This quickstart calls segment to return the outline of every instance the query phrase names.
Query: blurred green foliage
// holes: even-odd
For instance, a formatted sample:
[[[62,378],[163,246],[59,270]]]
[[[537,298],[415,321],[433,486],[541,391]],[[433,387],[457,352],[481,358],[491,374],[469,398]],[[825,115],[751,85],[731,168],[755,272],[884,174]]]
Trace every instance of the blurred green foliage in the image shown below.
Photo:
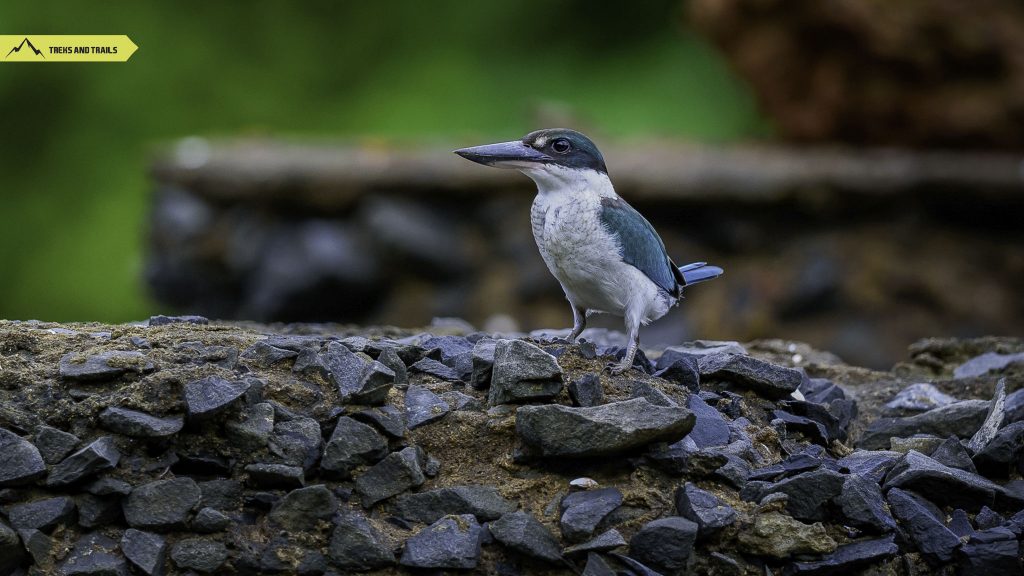
[[[0,12],[5,34],[128,34],[140,48],[127,64],[0,64],[0,111],[4,135],[0,149],[0,318],[122,321],[143,318],[154,310],[142,284],[148,161],[158,145],[185,135],[234,136],[241,134],[439,140],[461,143],[516,136],[536,128],[536,109],[567,110],[600,136],[671,135],[721,141],[760,135],[768,131],[749,94],[706,44],[685,30],[679,2],[599,3],[584,1],[463,2],[406,0],[389,2],[153,2],[3,2]]]

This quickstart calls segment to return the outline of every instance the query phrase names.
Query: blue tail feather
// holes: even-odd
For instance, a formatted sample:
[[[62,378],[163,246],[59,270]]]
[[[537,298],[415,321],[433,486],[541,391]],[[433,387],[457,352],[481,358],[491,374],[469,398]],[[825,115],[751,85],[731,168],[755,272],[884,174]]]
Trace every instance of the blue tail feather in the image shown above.
[[[721,276],[725,271],[721,268],[716,266],[708,265],[704,263],[695,263],[678,267],[687,285],[693,284],[713,279]]]

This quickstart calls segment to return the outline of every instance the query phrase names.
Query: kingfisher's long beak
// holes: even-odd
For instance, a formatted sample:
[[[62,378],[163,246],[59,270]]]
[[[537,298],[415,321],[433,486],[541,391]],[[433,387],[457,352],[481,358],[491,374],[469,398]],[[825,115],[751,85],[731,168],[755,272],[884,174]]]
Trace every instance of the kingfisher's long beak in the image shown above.
[[[526,145],[520,141],[509,141],[500,143],[484,145],[456,150],[455,153],[469,160],[483,165],[506,168],[521,168],[531,164],[552,160],[549,156]]]

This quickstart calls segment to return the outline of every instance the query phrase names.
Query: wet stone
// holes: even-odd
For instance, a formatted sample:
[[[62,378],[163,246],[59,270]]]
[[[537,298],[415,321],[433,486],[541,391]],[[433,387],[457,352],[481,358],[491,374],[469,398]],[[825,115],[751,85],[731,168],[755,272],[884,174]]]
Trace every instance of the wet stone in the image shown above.
[[[147,576],[161,576],[164,572],[164,564],[167,552],[167,546],[165,540],[159,535],[138,530],[130,527],[124,532],[120,544],[122,552],[131,564]]]
[[[372,570],[395,564],[395,559],[390,544],[381,533],[372,527],[364,517],[356,513],[346,513],[339,518],[328,545],[328,556],[332,564],[344,570]]]
[[[105,436],[94,441],[82,449],[69,456],[53,467],[46,481],[47,485],[53,487],[67,486],[86,479],[100,472],[115,468],[120,460],[121,455],[115,445],[113,437]]]
[[[449,413],[450,409],[449,404],[425,387],[412,385],[408,387],[405,397],[406,423],[410,430],[435,421],[441,419]]]
[[[509,549],[529,557],[553,563],[561,562],[561,552],[556,538],[548,529],[529,513],[520,511],[505,514],[499,519],[488,524],[488,528],[495,539]]]
[[[31,443],[10,431],[0,428],[0,487],[21,485],[29,483],[43,476],[46,472],[46,466],[39,450]]]
[[[500,495],[497,489],[491,486],[468,485],[441,488],[421,493],[400,495],[395,502],[394,513],[407,520],[429,524],[447,515],[460,515],[471,514],[482,522],[496,519],[506,513],[515,511],[517,506]]]
[[[59,365],[59,373],[61,378],[72,381],[95,381],[112,380],[130,372],[141,374],[151,372],[156,368],[148,359],[145,354],[137,351],[108,351],[90,356],[85,356],[79,353],[68,353],[61,357]]]
[[[699,525],[683,517],[667,517],[648,522],[636,532],[630,541],[630,556],[652,567],[669,571],[676,571],[685,567],[694,547]]]
[[[356,489],[361,497],[363,506],[368,508],[381,501],[423,484],[426,479],[421,466],[421,461],[425,461],[425,456],[418,447],[408,447],[400,451],[392,453],[366,471],[356,479]]]
[[[562,533],[566,540],[577,542],[589,538],[595,531],[604,519],[622,505],[623,499],[622,493],[616,488],[605,488],[571,493],[563,498],[560,504],[561,514],[559,525]]]
[[[184,418],[180,416],[157,417],[141,412],[118,407],[108,407],[99,414],[99,420],[102,426],[109,431],[137,438],[160,438],[174,435],[182,429],[184,424]]]
[[[203,538],[188,538],[176,542],[171,550],[171,559],[178,568],[195,570],[204,573],[212,573],[219,569],[228,559],[228,549],[220,542]]]
[[[698,535],[701,539],[711,536],[723,528],[731,525],[736,521],[737,515],[736,511],[711,493],[688,482],[683,486],[677,489],[675,496],[676,511],[679,515],[698,524]]]
[[[136,487],[124,502],[124,516],[129,525],[135,528],[162,531],[184,528],[191,512],[199,503],[201,496],[201,490],[191,478],[177,478],[173,479],[156,481]]]
[[[271,489],[289,489],[301,487],[305,482],[303,467],[278,464],[272,464],[258,463],[245,466],[245,470],[248,475],[249,484],[258,488]]]
[[[496,345],[488,401],[491,405],[549,400],[560,394],[562,387],[562,370],[553,356],[537,346],[521,340],[500,340]]]
[[[477,567],[480,556],[481,527],[472,515],[446,516],[418,532],[407,540],[399,562],[404,566],[415,568],[456,569],[470,570]]]
[[[639,398],[589,408],[575,408],[558,405],[524,406],[516,412],[516,432],[527,445],[534,447],[545,457],[585,457],[611,455],[638,448],[653,442],[663,441],[674,442],[686,435],[694,427],[695,417],[690,410],[680,407],[664,407],[653,405]]]
[[[47,426],[41,426],[37,432],[33,442],[46,464],[57,464],[76,449],[81,440],[75,435]],[[3,435],[5,431],[0,428],[0,453],[3,453],[4,447]],[[0,471],[0,479],[4,473]],[[1,478],[0,485],[4,485]]]
[[[569,383],[568,387],[568,392],[574,406],[583,407],[591,407],[601,405],[604,401],[603,387],[597,374],[589,373],[584,375],[580,378]]]
[[[11,525],[15,530],[34,529],[46,532],[50,532],[59,525],[72,523],[76,514],[76,506],[74,501],[67,497],[54,497],[6,507],[4,511]]]

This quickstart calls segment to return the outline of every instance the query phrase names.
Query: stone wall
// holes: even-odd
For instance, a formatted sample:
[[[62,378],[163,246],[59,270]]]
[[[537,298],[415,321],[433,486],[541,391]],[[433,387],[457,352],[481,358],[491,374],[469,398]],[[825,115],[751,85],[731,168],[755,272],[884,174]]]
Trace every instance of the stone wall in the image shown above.
[[[1008,339],[921,341],[892,373],[876,372],[843,364],[834,356],[795,342],[691,342],[669,347],[620,377],[602,370],[621,353],[615,335],[592,329],[581,344],[450,330],[430,333],[323,325],[277,326],[210,324],[204,319],[155,317],[145,324],[119,326],[0,321],[0,574],[283,574],[408,573],[439,570],[492,574],[682,574],[923,573],[950,567],[963,573],[1020,574],[1024,523],[1024,341]]]

